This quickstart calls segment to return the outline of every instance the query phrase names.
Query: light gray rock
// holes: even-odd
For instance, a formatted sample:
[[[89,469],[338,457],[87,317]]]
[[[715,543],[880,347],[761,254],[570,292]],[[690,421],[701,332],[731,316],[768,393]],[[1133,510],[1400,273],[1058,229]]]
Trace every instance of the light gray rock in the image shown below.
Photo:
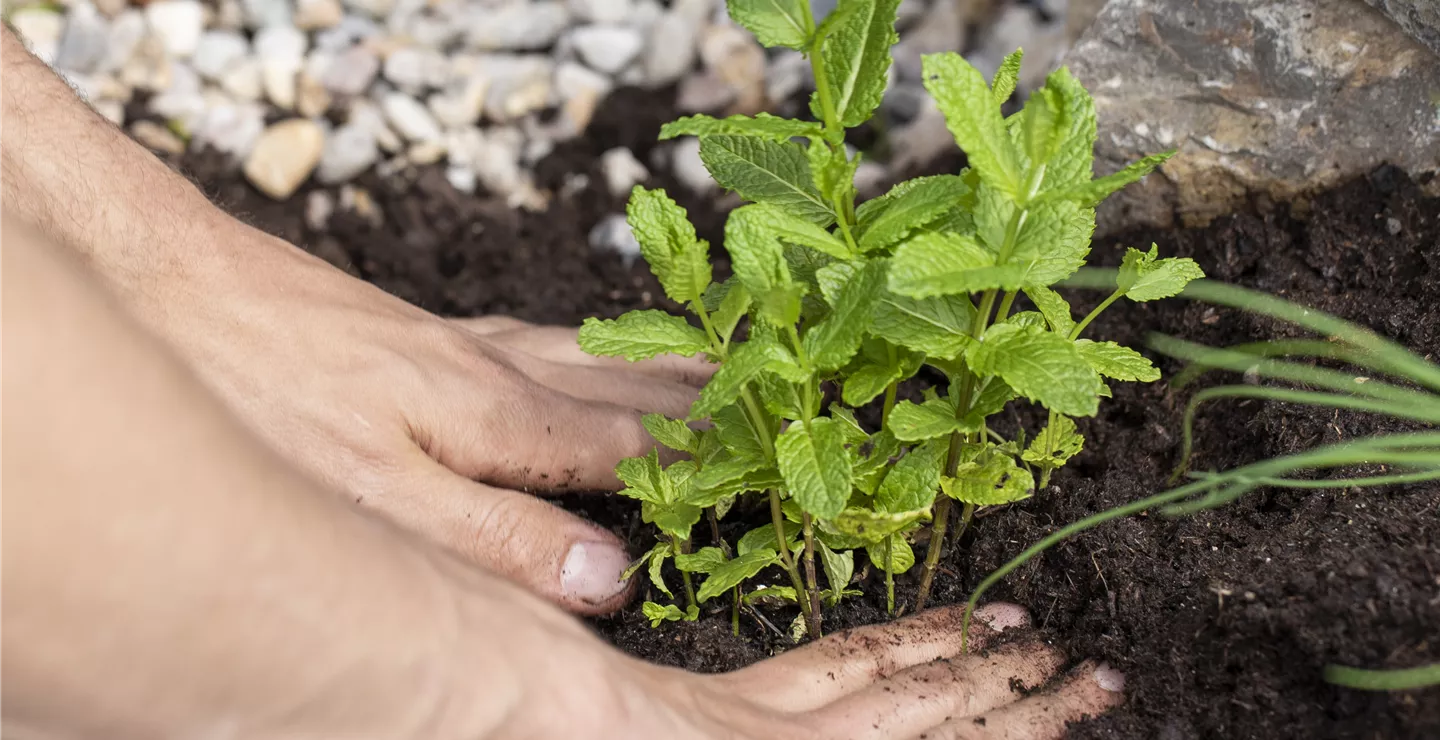
[[[692,137],[686,137],[675,141],[669,156],[669,162],[673,175],[685,186],[696,194],[705,194],[715,190],[716,184],[705,167],[699,153],[699,139]]]
[[[219,81],[249,55],[250,47],[248,40],[238,32],[218,30],[204,32],[191,62],[192,66],[203,77],[209,80]]]
[[[61,14],[43,6],[28,6],[16,10],[10,15],[9,23],[31,52],[39,59],[47,64],[53,64],[57,55],[61,37],[64,32],[65,20]]]
[[[640,245],[623,214],[612,214],[605,217],[592,228],[587,237],[590,247],[595,250],[612,252],[620,256],[627,268],[641,255]]]
[[[643,37],[637,29],[623,26],[603,25],[593,25],[576,28],[572,33],[572,42],[581,59],[592,68],[611,75],[618,73],[639,56],[643,43]]]
[[[350,103],[347,120],[349,124],[363,127],[371,133],[382,150],[389,153],[399,152],[404,143],[398,134],[387,123],[384,115],[377,105],[365,98],[356,98]]]
[[[384,29],[372,19],[361,15],[350,14],[343,17],[339,23],[332,27],[314,33],[314,46],[318,49],[336,54],[340,54],[360,42],[384,35]]]
[[[335,206],[334,196],[328,191],[320,189],[309,192],[306,198],[305,215],[305,220],[307,227],[316,232],[322,232],[328,229],[329,221],[334,212]]]
[[[957,0],[939,0],[933,3],[911,30],[901,36],[901,40],[892,50],[894,75],[901,81],[918,82],[922,79],[921,70],[921,57],[926,54],[963,51],[967,38],[965,19],[962,14],[962,3]]]
[[[1256,194],[1304,210],[1306,195],[1390,162],[1418,177],[1440,169],[1436,146],[1440,122],[1433,96],[1440,87],[1440,59],[1371,7],[1353,0],[1213,0],[1199,5],[1186,0],[1113,0],[1067,56],[1068,65],[1095,97],[1099,121],[1096,172],[1104,175],[1143,155],[1172,148],[1179,151],[1161,170],[1104,202],[1098,220],[1102,231],[1133,225],[1203,224]],[[1440,190],[1440,177],[1429,183],[1430,192]]]
[[[672,9],[661,16],[650,28],[644,56],[643,66],[648,84],[658,87],[668,85],[680,79],[694,68],[695,64],[700,22],[681,12]]]
[[[551,59],[543,55],[514,55],[496,54],[479,57],[474,68],[492,81],[486,96],[485,114],[496,122],[507,122],[517,120],[530,113],[548,107],[552,98],[553,90],[552,79],[555,67]]]
[[[445,171],[445,176],[448,183],[458,191],[469,194],[474,193],[477,187],[478,179],[473,171],[465,167],[448,166]]]
[[[602,171],[608,188],[612,195],[621,196],[628,194],[635,185],[648,179],[649,173],[645,166],[636,159],[632,151],[624,147],[618,147],[602,153],[601,162]]]
[[[560,113],[554,134],[559,138],[566,139],[580,135],[588,126],[599,103],[612,90],[613,84],[609,78],[577,62],[564,62],[557,66],[554,78],[555,94],[560,100]]]
[[[265,129],[244,163],[243,174],[258,190],[275,200],[285,200],[307,179],[319,163],[325,143],[325,135],[320,125],[307,119],[296,118],[279,122]]]
[[[248,57],[240,60],[223,74],[219,81],[221,89],[238,99],[250,101],[259,100],[264,93],[260,62],[252,57]]]
[[[262,106],[252,103],[228,103],[208,106],[191,134],[193,144],[208,146],[237,160],[243,160],[248,157],[265,129],[264,118],[265,111]]]
[[[308,39],[304,33],[293,26],[285,25],[266,26],[254,35],[254,47],[256,55],[263,60],[278,60],[288,62],[297,62],[302,61],[308,48]]]
[[[241,7],[245,26],[252,29],[261,29],[272,26],[287,26],[292,24],[292,5],[291,0],[241,0]]]
[[[632,0],[569,0],[568,6],[574,16],[582,22],[598,24],[619,24],[629,21],[632,9]]]
[[[145,19],[140,10],[128,9],[115,16],[109,25],[105,54],[97,65],[97,71],[104,73],[118,70],[131,60],[147,31]]]
[[[55,60],[56,67],[81,73],[95,72],[106,55],[110,33],[108,20],[91,3],[83,1],[72,4],[67,15],[65,29],[60,39]]]
[[[337,128],[326,141],[316,172],[316,179],[323,184],[336,184],[346,182],[353,179],[373,166],[381,156],[374,132],[365,126],[352,123]]]
[[[379,57],[372,51],[362,46],[355,46],[338,54],[325,71],[320,83],[331,93],[350,96],[358,95],[365,91],[375,79],[380,69],[381,63]]]
[[[1404,31],[1423,43],[1435,53],[1440,54],[1440,4],[1433,0],[1365,0],[1399,25]]]
[[[523,51],[543,49],[553,44],[570,23],[571,15],[566,5],[556,0],[539,0],[532,2],[513,0],[498,7],[478,7],[474,9],[467,39],[470,48],[486,51]]]
[[[189,57],[195,52],[204,29],[204,7],[196,0],[157,0],[146,5],[144,10],[150,30],[161,42],[169,55],[182,58]]]
[[[704,29],[700,35],[699,48],[700,57],[708,71],[735,91],[736,98],[731,112],[752,114],[764,108],[766,60],[765,52],[747,31],[732,25],[713,25]]]
[[[480,119],[490,84],[489,77],[476,73],[451,85],[446,91],[432,95],[427,100],[427,105],[438,121],[446,128],[456,128],[473,125]]]
[[[729,106],[737,99],[738,93],[735,88],[713,71],[707,71],[702,73],[686,76],[681,80],[676,97],[676,106],[679,111],[686,113],[716,113]]]
[[[444,85],[449,75],[449,62],[445,56],[436,50],[413,47],[403,47],[392,52],[386,57],[383,67],[385,77],[397,86],[410,91],[419,91]]]
[[[643,32],[648,32],[665,12],[665,7],[656,0],[638,0],[632,4],[628,12],[617,21],[612,21],[618,23],[622,22]]]
[[[443,132],[438,123],[425,106],[410,96],[400,92],[393,92],[385,95],[381,100],[381,108],[388,122],[401,136],[412,142],[427,142],[440,141],[443,137]]]
[[[345,7],[350,10],[378,19],[386,17],[394,7],[395,0],[342,0]]]
[[[1023,93],[1043,85],[1045,77],[1057,66],[1056,62],[1066,47],[1064,22],[1060,20],[1045,23],[1033,7],[1013,5],[1004,8],[1000,15],[984,34],[978,47],[967,57],[987,78],[992,77],[1006,56],[1018,48],[1024,49],[1025,53],[1017,88]]]
[[[791,96],[811,87],[811,69],[809,60],[799,52],[786,49],[771,56],[766,72],[766,97],[773,105],[788,100]]]

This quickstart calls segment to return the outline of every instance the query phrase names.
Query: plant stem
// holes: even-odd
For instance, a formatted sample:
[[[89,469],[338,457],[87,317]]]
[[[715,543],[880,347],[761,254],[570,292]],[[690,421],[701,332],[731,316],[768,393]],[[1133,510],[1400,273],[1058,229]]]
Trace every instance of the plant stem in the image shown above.
[[[995,319],[997,323],[1005,321],[1008,317],[1014,300],[1019,291],[1007,291],[1002,300]]]
[[[1108,297],[1088,314],[1076,325],[1069,336],[1070,341],[1076,340],[1083,331],[1100,313],[1111,305],[1123,295],[1121,291],[1117,290]]]
[[[802,513],[802,521],[804,544],[804,558],[805,574],[807,582],[805,599],[810,605],[809,613],[806,615],[808,631],[813,640],[823,636],[822,629],[822,612],[819,598],[818,581],[815,566],[813,523],[812,517],[807,513]]]
[[[888,420],[891,412],[896,404],[896,399],[898,387],[898,382],[892,382],[886,388],[882,413],[882,429],[888,427]]]
[[[886,537],[885,546],[885,577],[887,593],[887,614],[893,617],[895,613],[895,599],[893,565],[893,540],[894,536],[893,534]]]
[[[773,489],[768,490],[773,525],[776,532],[776,545],[781,557],[782,565],[790,577],[794,589],[803,615],[808,623],[811,618],[811,606],[808,600],[801,597],[806,591],[798,569],[786,543],[785,531],[784,527],[785,521],[778,492]]]
[[[682,579],[687,600],[687,607],[698,607],[696,600],[689,571],[681,570]],[[672,535],[672,544],[678,554],[689,554],[689,539],[680,539]]]
[[[917,594],[916,611],[923,610],[927,602],[940,556],[944,538],[948,525],[951,500],[947,495],[941,495],[936,502],[931,536],[927,551],[925,564]],[[958,444],[951,449],[958,449]]]

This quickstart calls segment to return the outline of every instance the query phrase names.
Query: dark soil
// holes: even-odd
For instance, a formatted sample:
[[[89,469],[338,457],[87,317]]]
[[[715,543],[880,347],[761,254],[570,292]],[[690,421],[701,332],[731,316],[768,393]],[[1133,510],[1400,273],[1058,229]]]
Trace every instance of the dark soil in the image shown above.
[[[1178,521],[1154,516],[1130,517],[1082,535],[1017,571],[991,595],[1031,606],[1038,624],[1076,659],[1090,656],[1110,661],[1128,673],[1130,702],[1108,716],[1073,727],[1077,738],[1440,738],[1440,689],[1389,695],[1335,689],[1319,679],[1327,662],[1379,668],[1440,662],[1440,486],[1428,484],[1359,491],[1259,491],[1230,506]],[[339,211],[321,233],[304,226],[304,192],[283,205],[266,200],[216,158],[191,157],[183,163],[222,204],[257,224],[420,306],[447,315],[503,313],[538,322],[568,324],[667,302],[645,268],[588,248],[587,232],[604,215],[623,211],[623,200],[605,193],[595,157],[615,145],[629,146],[646,162],[660,124],[673,116],[654,94],[623,92],[609,98],[586,140],[564,145],[539,166],[541,184],[559,193],[580,173],[593,185],[556,196],[548,213],[513,212],[488,197],[456,194],[434,167],[356,182],[373,196],[379,219]],[[1440,356],[1440,200],[1426,199],[1402,174],[1387,168],[1316,198],[1307,221],[1256,208],[1197,230],[1131,234],[1095,248],[1100,263],[1117,264],[1123,245],[1158,243],[1165,254],[1193,256],[1212,277],[1260,288],[1368,325],[1425,355]],[[1177,456],[1180,413],[1187,397],[1161,383],[1119,384],[1097,418],[1081,422],[1087,449],[1048,488],[1022,504],[980,519],[945,559],[934,602],[960,602],[983,576],[1053,529],[1097,511],[1163,490]],[[1393,424],[1350,414],[1249,401],[1205,407],[1198,418],[1196,468],[1220,470],[1336,440],[1391,430]],[[635,655],[700,671],[729,670],[762,658],[788,644],[755,614],[744,614],[739,638],[730,634],[728,608],[715,604],[699,622],[651,630],[637,607],[594,624],[603,635]],[[1149,330],[1218,345],[1275,337],[1291,331],[1270,321],[1182,301],[1118,305],[1099,320],[1090,335],[1141,347]],[[609,497],[575,505],[643,550],[654,541],[629,502]],[[829,629],[884,619],[882,584],[869,574],[866,597],[850,600],[826,616]],[[662,177],[655,180],[690,208],[703,236],[719,245],[724,213]],[[772,626],[784,631],[794,614],[763,609]],[[914,577],[901,577],[897,589],[903,604],[914,594]],[[1076,310],[1088,309],[1097,296],[1076,295]]]

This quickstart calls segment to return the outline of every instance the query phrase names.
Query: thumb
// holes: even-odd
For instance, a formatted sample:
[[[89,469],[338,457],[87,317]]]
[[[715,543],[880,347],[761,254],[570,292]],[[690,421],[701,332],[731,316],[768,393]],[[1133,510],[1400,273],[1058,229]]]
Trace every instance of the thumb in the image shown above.
[[[612,534],[547,502],[524,493],[474,482],[459,476],[416,449],[416,460],[402,477],[388,485],[385,495],[370,497],[367,501],[392,520],[458,555],[461,559],[504,577],[572,612],[590,615],[611,613],[627,602],[631,585],[620,579],[630,560],[622,542]]]

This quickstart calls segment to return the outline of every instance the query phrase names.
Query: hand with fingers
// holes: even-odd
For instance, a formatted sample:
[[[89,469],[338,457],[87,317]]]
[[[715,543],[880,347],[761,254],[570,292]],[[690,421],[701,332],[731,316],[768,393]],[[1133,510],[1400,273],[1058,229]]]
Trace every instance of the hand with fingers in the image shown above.
[[[964,607],[937,608],[899,621],[840,632],[728,675],[703,676],[633,662],[607,671],[608,690],[578,688],[565,718],[546,717],[540,735],[558,737],[782,738],[789,740],[1056,740],[1064,736],[1068,723],[1102,714],[1123,702],[1124,676],[1106,665],[1087,661],[1059,676],[1066,657],[1033,635],[1025,609],[999,602],[978,610],[969,634],[970,652],[961,652],[960,627]],[[529,728],[516,727],[521,737]]]

